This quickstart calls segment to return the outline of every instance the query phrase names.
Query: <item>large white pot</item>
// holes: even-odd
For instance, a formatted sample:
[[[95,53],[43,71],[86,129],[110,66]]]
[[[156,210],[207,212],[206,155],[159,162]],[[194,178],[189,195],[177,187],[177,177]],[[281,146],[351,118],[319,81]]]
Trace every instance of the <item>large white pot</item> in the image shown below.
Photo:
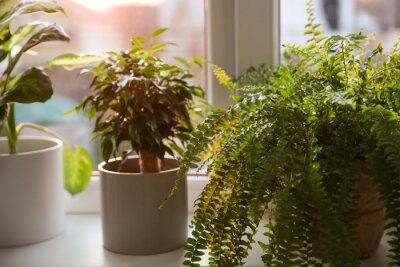
[[[18,141],[18,153],[14,155],[8,155],[8,145],[5,138],[0,138],[0,246],[13,246],[31,244],[49,239],[59,234],[64,230],[65,216],[63,181],[62,156],[62,141],[48,137],[20,137]]]
[[[103,162],[99,166],[101,181],[103,240],[103,244],[105,248],[116,253],[138,255],[163,253],[183,246],[187,240],[188,214],[187,189],[186,179],[182,181],[178,190],[162,209],[158,208],[174,185],[179,165],[175,159],[164,159],[163,168],[164,170],[158,173],[148,173],[144,174],[138,173],[138,161],[137,157],[130,157],[123,172],[115,172],[116,160],[111,161],[109,167]]]

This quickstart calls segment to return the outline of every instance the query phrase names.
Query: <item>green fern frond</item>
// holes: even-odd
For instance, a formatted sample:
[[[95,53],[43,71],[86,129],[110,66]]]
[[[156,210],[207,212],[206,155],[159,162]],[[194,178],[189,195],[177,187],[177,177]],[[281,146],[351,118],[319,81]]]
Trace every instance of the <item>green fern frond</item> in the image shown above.
[[[320,30],[321,24],[316,24],[315,21],[315,17],[314,2],[313,0],[309,0],[306,5],[307,21],[307,25],[306,23],[304,35],[311,35],[311,38],[308,40],[306,45],[308,49],[314,49],[318,50],[319,43],[321,43],[326,37],[323,30],[321,28]]]
[[[389,223],[386,225],[387,233],[391,239],[389,242],[390,246],[390,250],[391,266],[400,266],[400,157],[399,153],[400,149],[400,117],[398,114],[379,106],[364,109],[364,119],[367,126],[370,131],[369,133],[375,144],[375,148],[370,153],[367,159],[367,163],[369,164],[369,168],[373,170],[375,174],[375,181],[380,189],[380,195],[387,209],[386,215]]]
[[[215,65],[214,64],[212,69],[215,76],[221,85],[225,86],[227,88],[232,90],[235,89],[235,85],[232,82],[230,78],[223,69]]]

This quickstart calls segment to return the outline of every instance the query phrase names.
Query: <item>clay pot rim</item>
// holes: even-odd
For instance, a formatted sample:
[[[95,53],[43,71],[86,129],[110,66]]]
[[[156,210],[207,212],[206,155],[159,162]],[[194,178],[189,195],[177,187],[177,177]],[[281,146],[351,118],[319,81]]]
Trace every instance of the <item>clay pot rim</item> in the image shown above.
[[[178,171],[180,167],[179,166],[175,168],[160,171],[160,172],[149,173],[131,172],[124,172],[112,171],[105,168],[106,162],[104,161],[98,165],[98,169],[99,171],[104,173],[115,174],[125,176],[133,176],[131,175],[138,176],[153,176],[156,174],[164,174]],[[176,159],[172,157],[167,156],[163,159],[172,160],[179,163],[180,162]],[[111,162],[121,161],[121,157],[116,157],[118,158],[113,158],[108,161]],[[128,159],[138,159],[137,155],[133,156],[129,156]]]

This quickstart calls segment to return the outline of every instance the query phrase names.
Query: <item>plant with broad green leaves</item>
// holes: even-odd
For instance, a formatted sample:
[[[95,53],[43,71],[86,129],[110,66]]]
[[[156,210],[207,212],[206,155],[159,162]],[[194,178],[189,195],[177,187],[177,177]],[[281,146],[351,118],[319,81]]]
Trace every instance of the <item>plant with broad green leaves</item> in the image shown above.
[[[193,232],[187,243],[184,266],[200,266],[201,257],[208,253],[210,266],[239,266],[245,263],[248,252],[256,241],[264,251],[262,258],[265,266],[353,266],[360,266],[356,236],[357,184],[361,179],[360,164],[370,169],[386,210],[387,222],[387,234],[390,239],[389,257],[391,266],[400,266],[400,55],[398,42],[386,55],[381,45],[371,51],[368,50],[368,39],[360,33],[343,36],[338,35],[327,37],[315,22],[311,1],[308,6],[309,19],[305,33],[311,39],[303,46],[294,44],[286,45],[289,62],[287,66],[273,67],[262,67],[249,71],[234,84],[229,80],[221,69],[214,70],[222,83],[238,92],[234,99],[236,103],[224,111],[215,112],[194,130],[181,163],[180,178],[184,177],[186,172],[194,163],[203,161],[208,164],[209,181],[196,201],[196,209],[191,225]],[[270,214],[268,223],[261,228],[259,224],[266,211]],[[265,233],[265,240],[256,240],[254,236],[259,229]]]
[[[8,140],[9,154],[16,154],[18,151],[18,137],[24,128],[33,128],[46,133],[60,139],[64,144],[64,148],[63,152],[65,187],[67,191],[73,195],[82,191],[90,181],[92,167],[91,160],[87,152],[82,147],[77,147],[75,152],[61,136],[39,125],[31,123],[22,123],[16,126],[15,113],[15,103],[26,104],[37,102],[44,102],[51,98],[53,91],[50,79],[43,69],[38,67],[31,67],[15,75],[14,70],[22,56],[41,43],[52,41],[69,41],[69,37],[60,26],[42,21],[29,22],[21,25],[13,32],[10,29],[10,23],[16,18],[22,15],[38,12],[53,13],[65,12],[54,0],[5,0],[0,2],[0,62],[6,65],[5,69],[2,73],[0,84],[0,132],[4,129]]]
[[[112,157],[122,156],[122,164],[130,153],[134,152],[138,154],[141,172],[157,172],[161,170],[161,161],[167,153],[172,155],[176,152],[182,155],[184,142],[189,138],[189,134],[193,128],[190,113],[193,109],[195,97],[199,99],[204,98],[204,92],[200,87],[192,85],[188,82],[193,76],[190,71],[190,63],[202,65],[202,60],[198,58],[193,58],[192,63],[182,58],[176,58],[188,68],[184,68],[169,64],[155,54],[172,43],[167,42],[155,44],[147,49],[148,40],[143,37],[135,37],[131,39],[132,47],[126,51],[105,53],[99,56],[66,54],[52,60],[50,66],[60,66],[71,68],[86,66],[83,72],[90,72],[94,77],[91,87],[92,91],[73,111],[86,110],[90,119],[95,119],[94,138],[99,138],[102,149],[103,158],[106,162]],[[152,35],[152,40],[167,30],[163,28],[155,31]],[[120,152],[122,144],[127,144],[130,148],[130,152]]]

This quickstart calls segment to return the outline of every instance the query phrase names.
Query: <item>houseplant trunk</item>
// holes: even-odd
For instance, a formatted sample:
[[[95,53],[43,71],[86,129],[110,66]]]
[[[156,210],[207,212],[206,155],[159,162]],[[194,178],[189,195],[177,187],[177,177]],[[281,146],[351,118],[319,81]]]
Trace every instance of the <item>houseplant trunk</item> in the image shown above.
[[[104,162],[99,165],[101,181],[102,212],[103,228],[103,244],[106,249],[121,254],[141,255],[163,253],[180,247],[185,244],[187,236],[187,224],[188,210],[186,181],[183,181],[175,195],[160,209],[159,207],[173,186],[179,166],[178,161],[166,157],[162,163],[162,168],[161,172],[145,173],[140,172],[138,157],[129,157],[121,170],[118,170],[119,159],[110,160],[108,164]]]
[[[64,195],[62,171],[62,143],[60,140],[48,137],[19,137],[17,154],[9,155],[7,139],[0,137],[0,246],[13,246],[29,244],[43,241],[58,235],[63,231],[65,220]]]

